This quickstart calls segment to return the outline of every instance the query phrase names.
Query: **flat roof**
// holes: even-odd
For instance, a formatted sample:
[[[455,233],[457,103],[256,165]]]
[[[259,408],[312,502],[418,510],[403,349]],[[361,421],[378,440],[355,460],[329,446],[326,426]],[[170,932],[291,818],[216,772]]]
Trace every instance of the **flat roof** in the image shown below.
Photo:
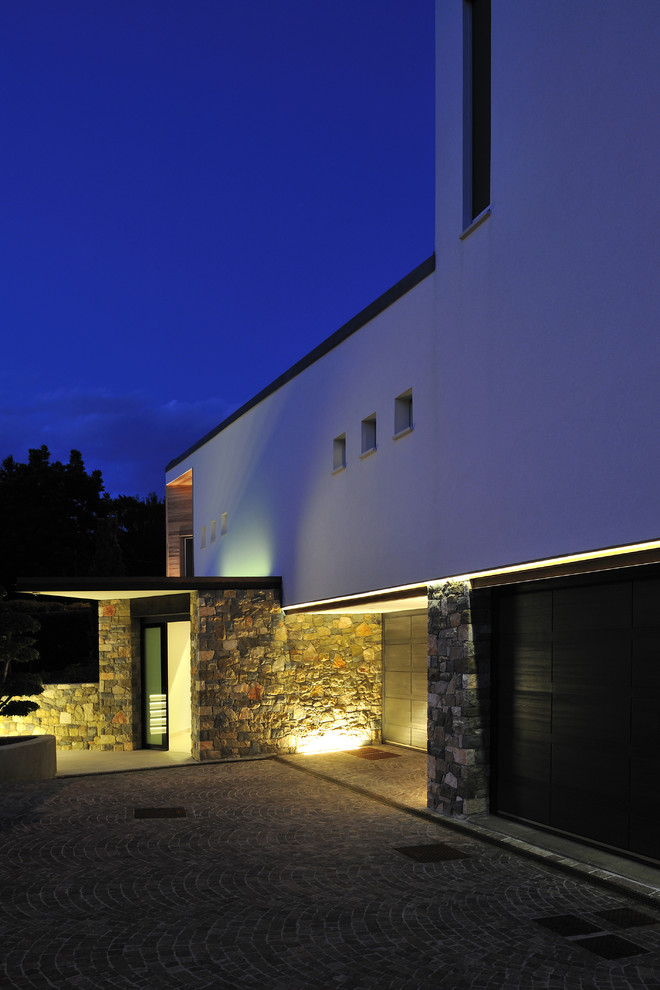
[[[165,471],[169,471],[251,409],[291,380],[381,313],[435,271],[435,255],[433,254],[412,271],[370,304],[248,401],[199,440],[167,464]]]
[[[131,599],[160,597],[188,591],[262,589],[270,589],[281,592],[282,578],[272,576],[234,577],[100,577],[43,577],[18,578],[17,589],[20,593],[102,601],[114,599]]]

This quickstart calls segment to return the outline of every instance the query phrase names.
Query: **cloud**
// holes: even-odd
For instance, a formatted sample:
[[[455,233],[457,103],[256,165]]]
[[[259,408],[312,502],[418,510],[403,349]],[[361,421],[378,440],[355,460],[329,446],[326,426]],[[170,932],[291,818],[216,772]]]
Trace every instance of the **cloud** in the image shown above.
[[[80,450],[87,470],[101,469],[106,490],[112,495],[124,494],[144,496],[153,491],[162,496],[164,492],[164,466],[212,429],[233,410],[222,399],[206,399],[190,402],[173,399],[160,403],[147,393],[114,394],[108,390],[59,389],[55,391],[0,405],[0,460],[11,454],[20,463],[27,459],[29,449],[47,445],[54,460],[68,461],[70,449]]]

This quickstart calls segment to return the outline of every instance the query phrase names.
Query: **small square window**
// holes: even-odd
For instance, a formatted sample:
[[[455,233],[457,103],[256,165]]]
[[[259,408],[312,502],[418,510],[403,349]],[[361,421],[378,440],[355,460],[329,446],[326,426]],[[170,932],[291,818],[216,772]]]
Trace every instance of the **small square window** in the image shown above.
[[[333,472],[338,471],[346,467],[346,434],[344,433],[333,439]]]
[[[376,450],[376,415],[375,413],[361,421],[361,453],[363,456]]]
[[[408,390],[395,398],[394,425],[394,436],[413,430],[413,400],[412,389]]]

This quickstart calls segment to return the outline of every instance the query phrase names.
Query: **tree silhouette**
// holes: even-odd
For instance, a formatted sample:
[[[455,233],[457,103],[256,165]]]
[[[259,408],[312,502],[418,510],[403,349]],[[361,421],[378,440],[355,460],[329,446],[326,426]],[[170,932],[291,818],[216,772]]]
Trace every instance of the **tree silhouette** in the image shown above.
[[[161,576],[165,574],[165,503],[152,493],[144,499],[123,495],[113,498],[105,492],[101,471],[87,472],[80,452],[72,449],[68,463],[52,461],[48,446],[28,450],[28,462],[20,463],[11,455],[0,463],[0,582],[14,598],[17,577],[72,577]],[[39,621],[38,646],[41,665],[49,681],[56,679],[62,667],[81,670],[97,664],[96,608],[84,603],[41,598],[23,605]]]
[[[122,495],[113,499],[105,492],[101,471],[87,472],[80,451],[72,450],[67,464],[52,460],[47,446],[29,450],[27,463],[17,462],[13,456],[5,457],[0,466],[0,581],[10,592],[14,589],[17,576],[120,576],[124,574],[158,576],[165,574],[165,504],[152,493],[144,499]]]
[[[43,687],[40,675],[27,668],[38,658],[38,652],[34,649],[35,637],[40,625],[29,613],[28,603],[0,601],[0,717],[14,715],[23,716],[39,708],[39,704],[25,698],[43,693]],[[0,597],[4,597],[5,591],[0,591]]]

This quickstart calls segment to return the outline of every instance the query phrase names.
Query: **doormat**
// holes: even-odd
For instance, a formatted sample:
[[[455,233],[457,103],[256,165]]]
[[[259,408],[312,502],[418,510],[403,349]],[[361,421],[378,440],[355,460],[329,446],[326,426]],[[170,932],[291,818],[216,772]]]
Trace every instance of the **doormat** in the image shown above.
[[[378,760],[394,758],[399,758],[399,754],[396,754],[368,747],[364,747],[359,749],[344,751],[346,753],[363,759],[372,760]]]
[[[145,808],[138,808],[134,809],[134,818],[139,819],[152,819],[181,818],[186,817],[186,810],[182,807],[149,807]]]
[[[419,862],[436,862],[460,859],[465,858],[470,858],[470,854],[463,852],[456,848],[444,843],[437,843],[406,847],[395,847],[395,851]]]

